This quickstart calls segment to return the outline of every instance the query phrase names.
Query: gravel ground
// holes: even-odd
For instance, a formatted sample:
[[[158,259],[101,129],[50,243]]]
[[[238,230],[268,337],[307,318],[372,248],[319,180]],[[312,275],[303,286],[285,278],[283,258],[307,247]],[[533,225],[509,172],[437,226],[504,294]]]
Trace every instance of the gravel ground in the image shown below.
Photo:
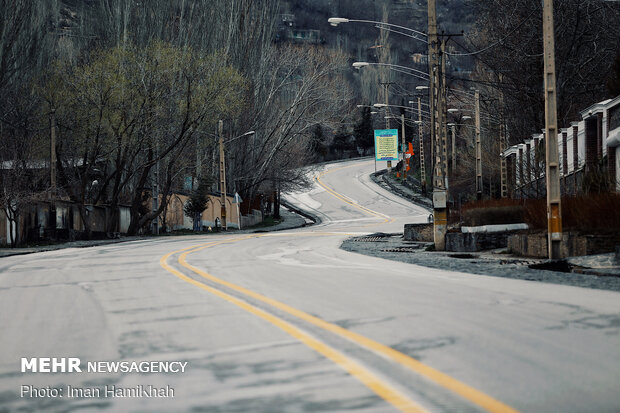
[[[344,241],[340,248],[348,251],[381,258],[415,264],[428,267],[460,272],[558,284],[597,289],[620,291],[620,277],[614,276],[603,276],[532,269],[528,265],[542,264],[549,261],[532,258],[516,258],[510,255],[502,254],[498,251],[466,254],[458,253],[424,251],[429,244],[403,241],[401,234],[388,236],[383,236],[376,234],[366,237],[352,238]]]

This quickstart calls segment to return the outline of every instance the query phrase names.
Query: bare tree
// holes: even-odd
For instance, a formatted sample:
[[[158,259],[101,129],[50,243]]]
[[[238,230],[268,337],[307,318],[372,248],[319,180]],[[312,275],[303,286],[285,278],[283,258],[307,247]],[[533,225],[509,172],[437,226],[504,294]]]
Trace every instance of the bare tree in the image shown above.
[[[483,51],[474,55],[478,62],[478,79],[484,83],[502,91],[506,105],[509,136],[514,143],[542,130],[544,123],[543,67],[542,42],[542,17],[541,2],[536,0],[477,0],[471,3],[478,18],[474,32],[469,36],[471,44],[467,49]],[[614,58],[620,47],[620,29],[616,22],[620,19],[620,4],[616,2],[606,2],[598,0],[563,0],[554,2],[556,29],[556,61],[558,96],[558,123],[566,125],[575,119],[580,109],[605,97],[605,80]]]
[[[202,56],[188,48],[183,50],[156,41],[145,49],[125,45],[103,52],[95,52],[86,63],[79,66],[61,65],[45,88],[50,104],[56,108],[59,123],[58,166],[67,195],[79,205],[84,223],[88,228],[89,220],[86,210],[88,204],[109,203],[115,211],[121,202],[131,204],[131,218],[130,233],[134,233],[164,210],[174,180],[183,170],[189,144],[195,131],[223,116],[234,116],[238,112],[245,81],[217,55]],[[143,211],[144,196],[152,191],[152,179],[159,181],[162,200],[156,211]],[[113,220],[110,224],[113,228],[118,223]]]
[[[254,104],[252,129],[256,130],[256,134],[247,150],[244,161],[232,166],[240,189],[250,196],[266,184],[274,186],[282,190],[306,184],[305,174],[301,167],[308,164],[312,156],[311,150],[312,134],[317,123],[333,130],[349,115],[351,94],[342,76],[343,70],[348,70],[344,55],[320,47],[298,46],[282,46],[275,49],[261,61],[262,69],[254,84]],[[238,142],[236,149],[241,150],[247,146],[247,142]]]

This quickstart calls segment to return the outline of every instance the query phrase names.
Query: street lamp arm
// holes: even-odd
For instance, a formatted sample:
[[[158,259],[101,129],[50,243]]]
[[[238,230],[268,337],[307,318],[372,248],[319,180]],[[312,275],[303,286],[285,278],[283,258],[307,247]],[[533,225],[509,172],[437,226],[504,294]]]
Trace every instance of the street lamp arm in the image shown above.
[[[233,138],[227,139],[229,140],[224,141],[224,143],[229,143],[236,140],[241,138],[247,136],[255,134],[255,130],[251,130]]]
[[[382,26],[378,24],[374,26],[379,29],[398,34],[417,40],[424,43],[428,44],[428,41],[424,39],[421,39],[419,34],[412,34],[404,33],[401,31],[392,29],[388,27]]]
[[[255,130],[251,130],[233,138],[224,141],[225,144],[233,141],[246,136],[255,134]],[[196,129],[195,132],[217,138],[219,137],[218,135],[213,133],[202,130],[200,130]]]
[[[343,18],[336,17],[328,18],[328,22],[333,26],[336,26],[341,23],[355,22],[364,23],[378,24],[379,25],[393,27],[409,31],[425,37],[427,37],[427,34],[407,27],[389,23],[369,20],[363,20]]]
[[[404,70],[409,71],[415,72],[421,75],[426,76],[425,80],[428,80],[429,75],[425,72],[420,70],[405,66],[393,64],[385,63],[357,62],[353,62],[352,66],[358,69],[365,66],[373,65],[384,66],[389,67],[395,70],[400,69],[406,74],[416,75],[415,74],[404,72]]]
[[[380,103],[375,103],[373,106],[377,108],[386,108],[384,107],[392,108],[392,107],[405,109],[403,110],[416,113],[419,111],[416,109],[412,109],[411,107],[405,106],[388,104]],[[430,112],[424,110],[420,111],[423,113],[430,114]]]

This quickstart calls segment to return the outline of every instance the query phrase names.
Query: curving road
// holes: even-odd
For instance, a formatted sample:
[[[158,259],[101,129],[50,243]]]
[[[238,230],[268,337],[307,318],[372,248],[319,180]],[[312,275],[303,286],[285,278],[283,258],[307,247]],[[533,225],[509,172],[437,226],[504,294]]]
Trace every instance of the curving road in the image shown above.
[[[377,232],[401,232],[404,223],[425,221],[428,213],[372,184],[368,176],[374,169],[374,161],[360,160],[327,165],[317,175],[314,187],[308,192],[287,195],[287,200],[320,216],[323,222],[310,228],[271,233],[164,238],[85,249],[65,250],[0,259],[0,411],[172,411],[251,412],[344,411],[377,412],[407,411],[574,412],[617,412],[620,408],[620,293],[442,271],[353,254],[337,248],[346,237]],[[184,373],[20,373],[20,357],[78,357],[84,361],[188,361]],[[69,384],[79,388],[153,386],[174,388],[174,398],[60,397],[19,397],[23,385],[64,388]]]

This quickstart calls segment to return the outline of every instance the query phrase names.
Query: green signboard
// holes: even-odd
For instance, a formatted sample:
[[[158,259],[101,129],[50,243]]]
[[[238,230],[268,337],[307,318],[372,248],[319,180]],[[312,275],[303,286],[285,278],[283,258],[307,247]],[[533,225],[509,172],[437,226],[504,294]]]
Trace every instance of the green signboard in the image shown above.
[[[375,142],[375,159],[378,161],[398,161],[398,129],[386,129],[384,130],[374,130]]]

